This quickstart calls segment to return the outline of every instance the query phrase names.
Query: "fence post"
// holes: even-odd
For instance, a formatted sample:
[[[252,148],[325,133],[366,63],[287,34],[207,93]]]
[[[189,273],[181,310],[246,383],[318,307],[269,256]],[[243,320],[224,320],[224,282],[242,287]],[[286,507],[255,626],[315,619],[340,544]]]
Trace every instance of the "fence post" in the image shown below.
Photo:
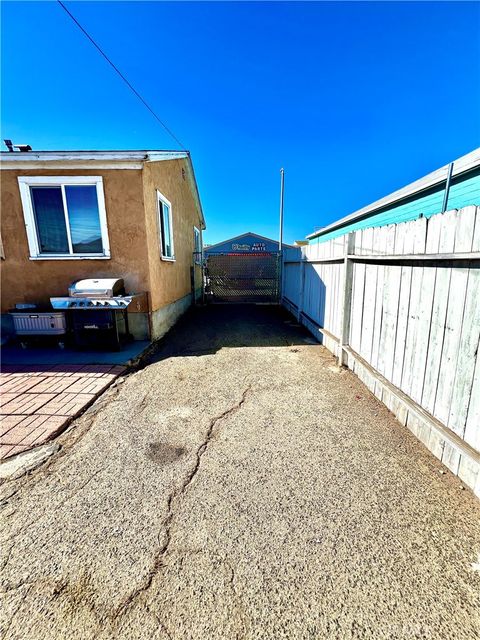
[[[301,322],[302,313],[303,309],[304,294],[305,272],[305,259],[303,255],[302,255],[300,263],[300,268],[299,296],[297,314],[297,320],[300,324]]]
[[[354,253],[354,242],[355,236],[354,232],[350,232],[347,237],[347,241],[345,245],[344,266],[343,270],[344,274],[343,284],[342,299],[341,330],[338,359],[339,367],[346,363],[345,357],[344,347],[348,346],[349,342],[351,318],[352,288],[353,280],[353,272],[354,264],[347,256]]]

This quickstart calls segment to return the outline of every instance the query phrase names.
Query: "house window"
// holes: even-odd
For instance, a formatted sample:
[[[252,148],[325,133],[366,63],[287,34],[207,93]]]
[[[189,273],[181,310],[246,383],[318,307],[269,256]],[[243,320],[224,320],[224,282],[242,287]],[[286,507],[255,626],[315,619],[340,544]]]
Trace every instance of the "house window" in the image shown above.
[[[106,258],[110,256],[107,230],[102,178],[89,176],[85,177],[78,176],[58,177],[18,177],[31,259],[80,258]]]
[[[196,264],[201,264],[202,260],[202,243],[200,230],[194,226],[194,260]]]
[[[161,255],[162,259],[172,261],[175,259],[174,252],[173,236],[172,213],[171,203],[157,190],[158,216]]]

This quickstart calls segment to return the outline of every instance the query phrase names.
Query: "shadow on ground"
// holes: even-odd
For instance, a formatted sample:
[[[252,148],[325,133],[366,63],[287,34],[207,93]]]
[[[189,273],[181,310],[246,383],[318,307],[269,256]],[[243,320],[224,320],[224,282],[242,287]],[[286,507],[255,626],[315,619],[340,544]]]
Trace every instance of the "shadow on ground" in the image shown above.
[[[147,365],[167,358],[181,356],[196,356],[214,354],[222,348],[289,346],[304,344],[313,340],[308,331],[298,324],[292,315],[278,305],[230,304],[232,305],[212,305],[191,308],[151,352],[143,364]]]

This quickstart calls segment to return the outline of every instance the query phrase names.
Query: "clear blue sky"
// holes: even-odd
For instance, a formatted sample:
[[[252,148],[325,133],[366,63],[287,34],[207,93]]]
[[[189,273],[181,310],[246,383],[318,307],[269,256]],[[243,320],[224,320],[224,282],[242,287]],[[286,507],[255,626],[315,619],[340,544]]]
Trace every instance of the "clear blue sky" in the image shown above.
[[[212,243],[249,230],[277,238],[279,168],[286,167],[285,240],[292,241],[394,190],[480,145],[480,5],[472,2],[342,3],[254,3],[66,2],[68,7],[192,153],[208,227],[205,240]],[[172,141],[55,2],[5,2],[2,9],[2,136],[31,144],[34,149],[119,149],[176,148]]]

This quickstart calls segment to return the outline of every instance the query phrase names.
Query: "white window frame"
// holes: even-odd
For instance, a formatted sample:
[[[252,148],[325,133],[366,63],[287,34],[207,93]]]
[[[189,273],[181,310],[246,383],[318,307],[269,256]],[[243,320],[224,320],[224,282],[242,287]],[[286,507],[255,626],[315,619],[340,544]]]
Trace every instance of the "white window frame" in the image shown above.
[[[172,208],[172,204],[157,188],[156,192],[157,200],[157,216],[158,234],[160,249],[160,256],[163,261],[172,262],[176,261],[175,255],[174,240],[173,217]],[[167,205],[169,210],[169,219],[170,237],[172,253],[172,256],[166,256],[164,253],[164,249],[162,239],[162,233],[161,229],[162,225],[162,214],[160,206],[160,202]]]
[[[110,259],[110,251],[103,185],[103,180],[101,176],[23,176],[18,178],[20,192],[30,254],[30,260],[61,260]],[[65,192],[65,187],[72,185],[96,186],[98,208],[103,250],[103,253],[73,253]],[[31,194],[30,187],[47,185],[61,187],[67,234],[70,253],[42,253],[40,248]]]
[[[194,246],[195,264],[199,265],[202,264],[203,251],[203,247],[202,234],[200,229],[194,225],[193,229],[194,233]],[[199,251],[197,251],[196,238],[196,233],[198,233],[199,241]]]

